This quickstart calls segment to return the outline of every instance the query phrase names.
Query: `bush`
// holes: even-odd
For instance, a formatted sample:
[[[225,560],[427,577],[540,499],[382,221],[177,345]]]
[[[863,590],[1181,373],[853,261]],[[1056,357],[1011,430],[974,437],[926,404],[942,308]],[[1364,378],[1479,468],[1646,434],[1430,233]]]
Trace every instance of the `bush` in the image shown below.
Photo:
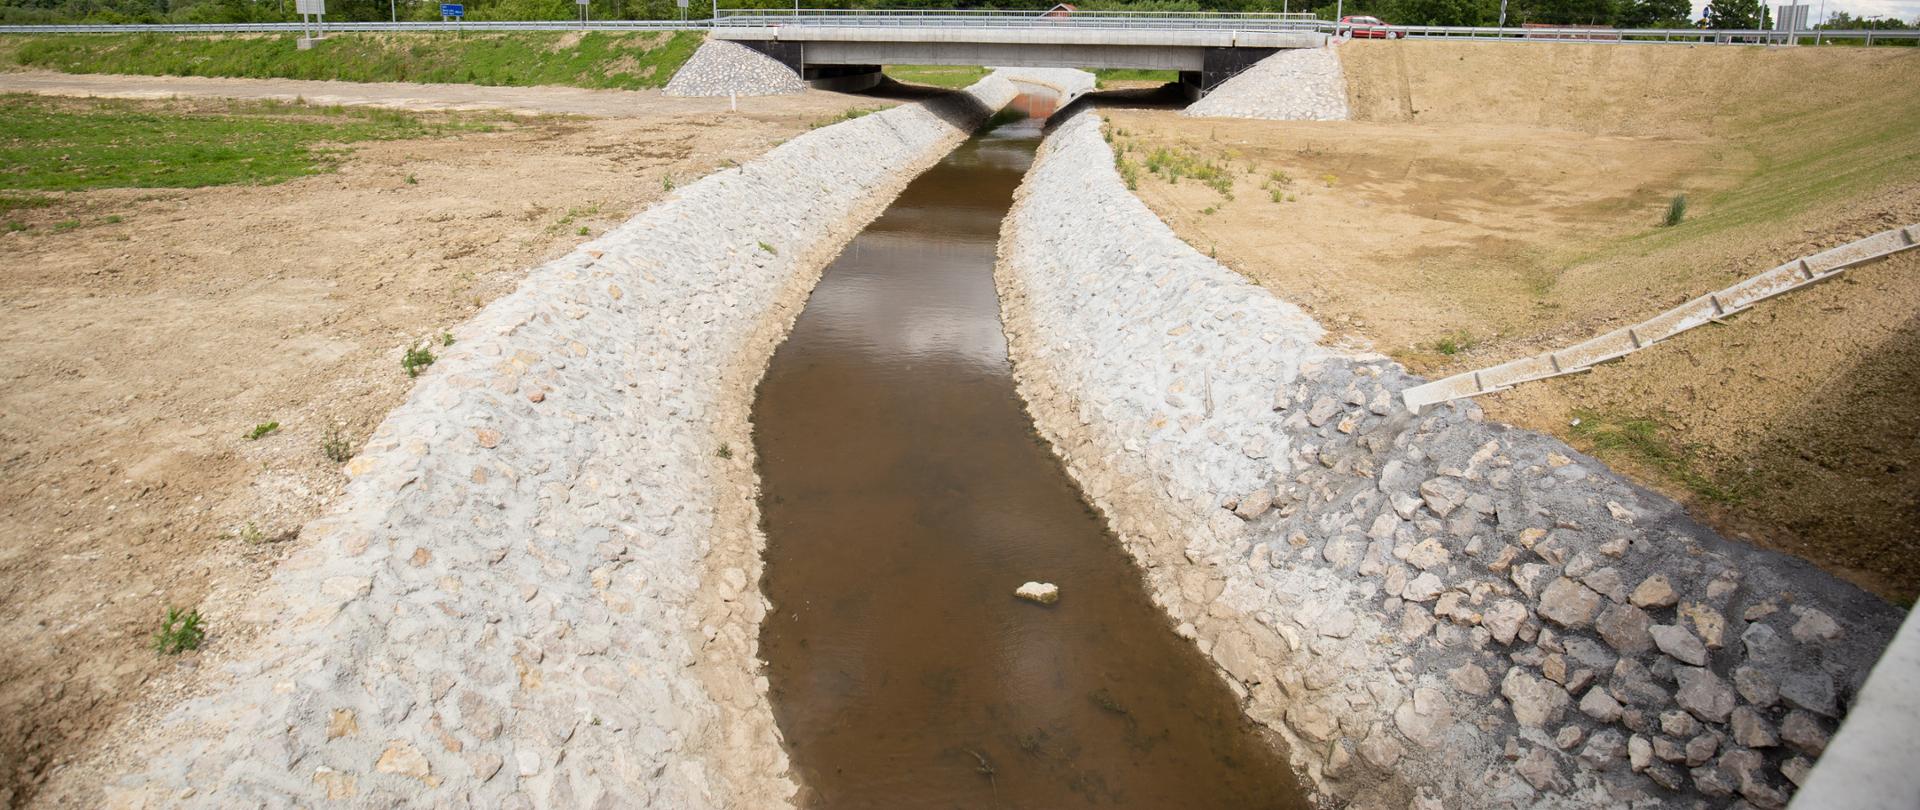
[[[1686,214],[1688,206],[1687,197],[1683,194],[1675,196],[1671,199],[1663,221],[1663,227],[1674,227],[1681,223]]]

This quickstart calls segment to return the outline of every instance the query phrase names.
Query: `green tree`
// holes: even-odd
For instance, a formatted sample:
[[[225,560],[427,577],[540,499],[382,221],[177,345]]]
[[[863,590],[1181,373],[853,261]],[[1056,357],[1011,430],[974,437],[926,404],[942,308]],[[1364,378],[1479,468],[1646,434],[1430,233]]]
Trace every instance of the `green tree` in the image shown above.
[[[1714,0],[1707,6],[1705,18],[1709,28],[1722,29],[1766,29],[1771,27],[1771,16],[1769,11],[1761,0]]]
[[[1634,28],[1674,28],[1685,27],[1690,24],[1691,4],[1688,0],[1632,0],[1622,6],[1619,24],[1623,27]]]
[[[1384,19],[1395,24],[1465,26],[1491,24],[1492,20],[1487,18],[1488,6],[1481,0],[1391,0],[1382,10]],[[1492,11],[1497,17],[1497,4]]]

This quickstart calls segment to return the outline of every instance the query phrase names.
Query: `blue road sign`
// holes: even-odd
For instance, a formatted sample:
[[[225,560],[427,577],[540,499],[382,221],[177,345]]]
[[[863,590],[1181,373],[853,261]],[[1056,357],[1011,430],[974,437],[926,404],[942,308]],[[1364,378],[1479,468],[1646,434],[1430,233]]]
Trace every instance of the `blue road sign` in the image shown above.
[[[455,3],[442,3],[440,6],[440,12],[443,17],[464,17],[464,5]]]

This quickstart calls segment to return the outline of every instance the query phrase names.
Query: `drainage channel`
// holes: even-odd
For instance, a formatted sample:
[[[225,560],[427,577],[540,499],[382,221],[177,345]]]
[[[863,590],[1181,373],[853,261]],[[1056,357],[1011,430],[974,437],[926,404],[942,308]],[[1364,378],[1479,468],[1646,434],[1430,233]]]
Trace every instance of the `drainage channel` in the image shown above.
[[[1149,600],[1138,571],[1035,432],[1014,387],[992,275],[999,227],[1040,139],[1042,119],[1006,113],[919,178],[829,266],[761,383],[754,414],[767,542],[765,588],[773,607],[761,632],[773,703],[807,807],[1074,807],[1305,808],[1302,796],[1274,742],[1246,719],[1231,691]],[[1061,600],[1050,607],[1019,600],[1013,590],[1028,579],[1059,584]],[[1044,116],[1048,100],[1023,97],[1012,108]]]

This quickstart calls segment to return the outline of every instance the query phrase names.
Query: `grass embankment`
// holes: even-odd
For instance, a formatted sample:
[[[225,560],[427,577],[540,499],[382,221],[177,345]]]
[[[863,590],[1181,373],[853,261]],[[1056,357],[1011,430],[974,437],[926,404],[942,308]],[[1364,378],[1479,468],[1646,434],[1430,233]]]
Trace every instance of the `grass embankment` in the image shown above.
[[[989,72],[986,68],[973,66],[913,65],[888,65],[883,68],[884,74],[896,81],[950,88],[964,88],[985,77]]]
[[[554,85],[608,89],[645,89],[663,86],[701,43],[701,34],[689,32],[600,33],[564,32],[495,32],[453,36],[437,33],[333,34],[306,52],[296,49],[293,35],[187,35],[169,34],[0,36],[0,65],[65,72],[381,82],[458,83],[500,86]]]
[[[1505,49],[1394,45],[1395,51],[1364,46],[1342,54],[1350,75],[1362,75],[1356,109],[1375,120],[1489,124],[1523,121],[1610,138],[1707,145],[1709,161],[1621,207],[1595,206],[1586,213],[1599,226],[1538,250],[1524,274],[1529,317],[1484,317],[1458,324],[1487,339],[1487,349],[1434,370],[1452,371],[1494,362],[1616,327],[1810,252],[1883,229],[1920,221],[1920,54],[1908,49],[1798,49],[1571,46]],[[1896,601],[1920,593],[1920,450],[1912,441],[1920,415],[1910,390],[1920,375],[1920,291],[1910,281],[1917,260],[1907,255],[1768,303],[1726,324],[1695,330],[1665,345],[1579,375],[1519,389],[1487,401],[1494,416],[1550,430],[1698,506],[1722,528],[1800,554]],[[1663,201],[1686,192],[1691,204],[1682,222],[1662,223]]]
[[[964,88],[991,72],[986,68],[970,66],[912,65],[892,65],[884,67],[884,73],[897,81],[951,88]],[[1105,87],[1114,82],[1172,82],[1178,80],[1178,72],[1166,70],[1112,69],[1093,69],[1097,87]]]
[[[1096,87],[1103,89],[1117,82],[1141,82],[1164,83],[1179,81],[1179,71],[1167,70],[1153,70],[1122,68],[1103,68],[1090,71],[1096,76]]]
[[[35,192],[68,192],[107,188],[184,188],[240,184],[268,185],[333,170],[347,143],[429,137],[484,130],[494,125],[490,118],[467,115],[423,115],[375,108],[317,107],[295,102],[68,100],[16,95],[0,97],[0,184],[0,217],[7,232],[30,230],[37,223],[61,232],[83,224],[63,198]]]

